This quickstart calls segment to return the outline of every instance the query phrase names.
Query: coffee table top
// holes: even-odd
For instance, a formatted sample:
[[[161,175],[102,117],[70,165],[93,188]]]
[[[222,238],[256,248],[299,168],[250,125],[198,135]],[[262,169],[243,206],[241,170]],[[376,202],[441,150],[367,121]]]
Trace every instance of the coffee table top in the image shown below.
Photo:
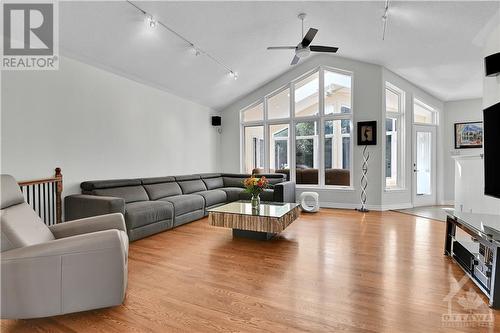
[[[269,217],[280,218],[294,209],[299,205],[295,203],[265,202],[261,202],[258,212],[252,210],[251,202],[247,200],[240,200],[216,207],[208,210],[208,212],[245,215],[265,217]]]

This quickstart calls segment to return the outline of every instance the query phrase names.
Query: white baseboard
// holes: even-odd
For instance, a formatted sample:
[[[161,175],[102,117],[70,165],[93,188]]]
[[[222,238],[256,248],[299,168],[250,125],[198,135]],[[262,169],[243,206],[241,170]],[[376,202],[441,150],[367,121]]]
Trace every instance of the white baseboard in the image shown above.
[[[454,203],[454,200],[444,200],[439,203],[442,205],[452,205],[453,207]]]
[[[366,205],[367,209],[375,211],[384,211],[398,209],[402,209],[411,208],[413,204],[409,203],[401,203],[401,204],[379,205]],[[353,209],[360,208],[361,204],[344,203],[322,202],[320,202],[320,207],[325,208],[348,209]]]
[[[412,203],[397,203],[393,204],[386,204],[382,206],[382,211],[391,210],[406,209],[411,208],[413,207]]]

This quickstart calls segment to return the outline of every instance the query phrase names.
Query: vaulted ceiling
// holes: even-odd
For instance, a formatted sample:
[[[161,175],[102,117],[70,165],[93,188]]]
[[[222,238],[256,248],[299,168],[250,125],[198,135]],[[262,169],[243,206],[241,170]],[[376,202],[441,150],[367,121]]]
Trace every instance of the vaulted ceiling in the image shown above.
[[[382,40],[382,17],[385,1],[363,2],[350,1],[318,2],[136,2],[144,9],[216,57],[239,74],[239,80],[232,80],[223,69],[204,56],[195,56],[186,43],[162,28],[151,29],[145,24],[144,16],[125,1],[107,2],[60,2],[60,43],[61,53],[214,108],[220,109],[288,70],[293,51],[267,51],[266,47],[272,45],[296,45],[300,39],[300,22],[296,17],[299,12],[307,13],[305,26],[320,29],[315,39],[316,44],[339,46],[340,50],[336,56],[346,57],[382,65],[400,75],[444,101],[480,97],[482,92],[482,44],[489,30],[500,24],[500,1],[449,2],[391,1],[386,39]]]

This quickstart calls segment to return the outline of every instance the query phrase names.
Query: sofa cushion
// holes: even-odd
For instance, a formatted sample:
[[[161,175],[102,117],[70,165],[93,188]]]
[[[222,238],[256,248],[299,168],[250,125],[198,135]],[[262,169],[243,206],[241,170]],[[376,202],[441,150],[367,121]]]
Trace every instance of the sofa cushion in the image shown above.
[[[213,189],[215,190],[211,190],[200,192],[196,192],[195,194],[203,197],[205,201],[205,207],[210,207],[214,205],[226,202],[227,198],[227,194],[223,190],[217,189]]]
[[[271,189],[265,189],[260,195],[260,197],[261,201],[272,202],[274,201],[274,191]],[[246,192],[242,192],[238,194],[238,199],[241,200],[250,200],[251,198],[251,194]]]
[[[220,177],[223,175],[220,173],[202,173],[204,174],[200,174],[200,178],[202,179],[211,178],[215,178]]]
[[[225,176],[224,175],[223,180],[224,187],[237,187],[244,188],[243,182],[246,177],[229,177]]]
[[[223,179],[222,177],[218,177],[214,178],[208,178],[202,179],[206,186],[208,190],[216,189],[221,188],[224,186]]]
[[[243,188],[237,187],[226,187],[219,189],[225,192],[227,196],[227,201],[230,202],[239,200],[239,194],[243,192],[244,190]]]
[[[180,195],[163,198],[158,201],[166,201],[172,203],[174,208],[174,216],[178,216],[198,210],[204,209],[205,202],[203,197],[199,195],[191,194],[183,194],[185,195]]]
[[[194,174],[190,175],[187,175],[175,176],[175,180],[179,182],[180,181],[194,180],[201,179],[200,175]]]
[[[123,187],[108,188],[98,189],[94,189],[91,194],[102,196],[106,196],[122,198],[128,203],[140,201],[148,201],[149,199],[147,194],[143,186],[127,186]]]
[[[163,183],[159,183],[155,184],[143,185],[148,195],[150,200],[155,200],[166,197],[170,196],[181,195],[182,193],[180,186],[175,182],[167,182]]]
[[[96,189],[100,189],[120,187],[129,186],[134,186],[141,185],[141,179],[113,179],[111,180],[102,180],[90,181],[82,182],[80,186],[84,191],[92,191]]]
[[[195,180],[179,181],[178,183],[182,190],[183,195],[184,194],[190,194],[195,192],[206,191],[207,189],[204,182],[200,179]]]
[[[170,202],[156,201],[141,201],[126,204],[126,209],[125,218],[128,229],[133,229],[159,221],[168,220],[173,218],[173,206]]]
[[[141,180],[143,185],[151,184],[164,183],[169,182],[173,182],[175,181],[175,177],[171,176],[167,176],[163,177],[159,177],[143,178]]]

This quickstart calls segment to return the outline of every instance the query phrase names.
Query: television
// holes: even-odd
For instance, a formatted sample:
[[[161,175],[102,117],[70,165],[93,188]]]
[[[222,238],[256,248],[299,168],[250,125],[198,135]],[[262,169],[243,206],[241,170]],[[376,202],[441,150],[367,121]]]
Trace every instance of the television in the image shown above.
[[[484,158],[484,170],[485,194],[493,197],[500,198],[500,102],[483,110],[484,132],[483,136]]]

